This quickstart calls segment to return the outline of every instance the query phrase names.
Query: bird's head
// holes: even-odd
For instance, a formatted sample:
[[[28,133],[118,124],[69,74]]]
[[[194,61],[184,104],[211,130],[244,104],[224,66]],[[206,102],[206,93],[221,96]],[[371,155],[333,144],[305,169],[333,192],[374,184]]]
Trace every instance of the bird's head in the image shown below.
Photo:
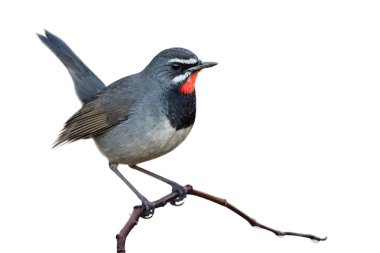
[[[170,48],[163,51],[156,55],[144,70],[144,73],[159,81],[160,85],[165,89],[176,90],[182,94],[193,94],[195,87],[195,83],[198,72],[202,69],[211,67],[218,64],[214,62],[202,62],[192,51],[182,48]]]

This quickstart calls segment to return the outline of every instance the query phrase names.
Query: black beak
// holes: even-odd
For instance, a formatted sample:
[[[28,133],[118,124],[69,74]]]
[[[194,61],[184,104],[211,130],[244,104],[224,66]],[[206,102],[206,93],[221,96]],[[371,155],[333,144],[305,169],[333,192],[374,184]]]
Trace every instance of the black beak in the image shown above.
[[[190,68],[186,70],[189,71],[193,72],[198,71],[205,68],[209,68],[214,66],[218,64],[219,63],[213,62],[205,62],[199,61],[198,65]]]

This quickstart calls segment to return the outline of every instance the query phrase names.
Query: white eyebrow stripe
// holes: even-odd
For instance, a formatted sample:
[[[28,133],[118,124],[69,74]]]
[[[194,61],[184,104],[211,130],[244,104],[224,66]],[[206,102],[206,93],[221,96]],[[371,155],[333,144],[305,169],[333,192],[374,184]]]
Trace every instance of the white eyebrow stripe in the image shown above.
[[[172,59],[171,59],[167,62],[171,63],[173,62],[185,64],[194,64],[198,62],[198,60],[194,58],[184,59],[174,58]]]
[[[173,83],[177,83],[181,82],[185,80],[189,77],[191,73],[189,72],[184,72],[186,73],[177,76],[172,79],[172,80]]]

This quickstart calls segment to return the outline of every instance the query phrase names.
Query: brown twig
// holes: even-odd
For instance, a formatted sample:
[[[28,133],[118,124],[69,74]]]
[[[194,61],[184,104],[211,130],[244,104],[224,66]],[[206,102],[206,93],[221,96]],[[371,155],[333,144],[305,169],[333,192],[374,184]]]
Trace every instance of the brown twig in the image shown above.
[[[225,199],[219,198],[209,194],[196,190],[190,185],[186,185],[185,188],[188,195],[193,195],[205,199],[223,206],[229,209],[247,221],[252,225],[250,226],[258,227],[269,231],[273,233],[278,236],[287,236],[285,235],[294,236],[308,238],[314,241],[325,241],[327,237],[322,238],[309,234],[298,233],[292,232],[285,232],[274,229],[260,223],[243,212],[231,204]],[[139,205],[134,207],[133,211],[128,221],[124,226],[120,232],[116,237],[117,241],[117,253],[125,253],[125,242],[127,237],[129,233],[134,227],[138,222],[139,218],[143,215],[143,205]],[[173,192],[153,202],[155,207],[156,208],[163,207],[168,203],[178,197],[178,193]]]

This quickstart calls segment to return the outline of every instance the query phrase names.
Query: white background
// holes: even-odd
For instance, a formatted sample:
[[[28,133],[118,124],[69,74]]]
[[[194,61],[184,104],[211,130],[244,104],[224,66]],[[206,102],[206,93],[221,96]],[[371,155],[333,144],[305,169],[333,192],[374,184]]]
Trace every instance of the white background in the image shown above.
[[[63,38],[94,72],[107,84],[127,75],[140,71],[160,50],[175,46],[187,47],[202,59],[220,62],[217,67],[202,71],[197,80],[198,109],[196,124],[187,140],[173,152],[161,158],[146,163],[142,166],[184,184],[190,183],[199,189],[225,198],[261,222],[279,229],[329,236],[326,242],[315,244],[307,239],[289,237],[279,238],[263,230],[253,229],[244,221],[229,211],[209,202],[190,196],[181,208],[169,206],[159,209],[151,220],[141,220],[127,239],[127,252],[354,252],[379,252],[379,192],[380,90],[380,9],[377,1],[328,1],[138,1],[108,1],[104,3],[69,1],[1,1],[0,8],[1,43],[0,49],[1,119],[0,220],[0,252],[115,252],[116,244],[115,236],[127,220],[132,209],[139,201],[108,168],[106,159],[100,154],[91,140],[81,141],[52,150],[51,146],[64,123],[80,106],[74,92],[71,79],[63,66],[35,35],[45,28]],[[170,192],[170,187],[122,166],[126,176],[145,194],[153,200]]]

